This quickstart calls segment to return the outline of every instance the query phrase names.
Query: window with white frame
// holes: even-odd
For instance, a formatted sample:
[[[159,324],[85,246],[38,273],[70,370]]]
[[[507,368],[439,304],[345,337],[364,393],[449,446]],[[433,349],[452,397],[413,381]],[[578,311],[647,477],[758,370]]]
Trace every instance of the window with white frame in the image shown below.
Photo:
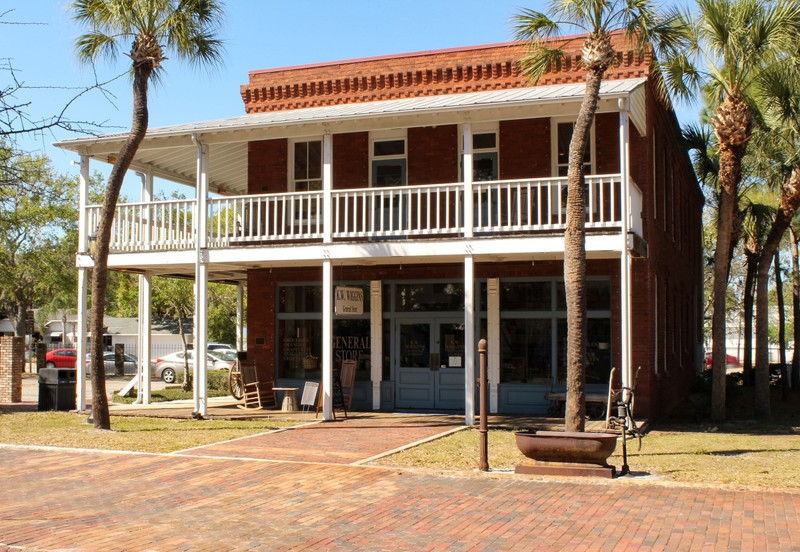
[[[322,189],[322,140],[308,140],[306,141],[294,141],[292,151],[292,161],[291,182],[293,191],[317,191]]]
[[[499,172],[499,145],[497,127],[496,125],[490,125],[474,128],[472,137],[473,145],[473,182],[498,180]],[[463,160],[463,139],[461,143],[462,157]],[[463,162],[460,167],[463,174]]]
[[[374,137],[371,141],[371,186],[376,187],[382,187],[401,186],[407,184],[407,153],[405,133],[390,135],[381,135]]]
[[[567,176],[569,164],[569,149],[575,125],[574,120],[563,120],[553,119],[551,127],[551,135],[553,167],[553,174],[556,176]],[[584,174],[587,175],[593,174],[594,158],[594,124],[590,132],[590,139],[584,155]]]

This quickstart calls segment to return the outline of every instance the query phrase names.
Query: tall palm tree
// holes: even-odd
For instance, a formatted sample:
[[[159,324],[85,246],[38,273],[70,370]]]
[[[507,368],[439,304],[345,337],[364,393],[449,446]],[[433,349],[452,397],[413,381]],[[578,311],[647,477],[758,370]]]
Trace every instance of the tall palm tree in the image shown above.
[[[131,73],[133,88],[133,116],[130,134],[117,155],[106,188],[97,234],[95,261],[92,280],[91,339],[91,367],[93,391],[92,412],[95,428],[110,429],[107,399],[105,393],[105,374],[102,366],[104,301],[108,275],[107,265],[113,217],[123,179],[148,128],[148,84],[151,79],[158,79],[168,52],[193,64],[216,64],[220,59],[223,45],[216,35],[223,18],[223,3],[217,0],[73,0],[72,8],[76,22],[89,28],[76,42],[77,55],[81,61],[92,62],[101,57],[116,58],[122,48],[131,47],[125,54],[131,59]]]
[[[689,49],[666,61],[665,76],[669,88],[680,95],[690,97],[702,89],[706,94],[706,100],[713,110],[712,123],[719,147],[720,167],[719,178],[720,188],[718,223],[714,271],[714,303],[712,323],[713,356],[712,365],[712,417],[716,420],[725,420],[726,303],[725,294],[729,274],[731,244],[737,210],[737,197],[742,175],[742,162],[752,135],[755,101],[754,94],[758,78],[765,69],[780,61],[786,53],[796,51],[796,41],[800,31],[800,5],[794,0],[697,0],[696,11],[682,11],[682,20],[691,29],[692,43]]]
[[[657,3],[646,0],[553,0],[547,14],[525,8],[515,17],[516,37],[529,43],[529,51],[520,63],[523,73],[532,84],[536,84],[549,69],[559,63],[564,56],[563,48],[571,39],[555,38],[576,31],[586,33],[580,61],[586,72],[586,88],[571,138],[568,161],[567,220],[564,242],[564,273],[567,309],[567,398],[565,414],[566,431],[583,431],[585,427],[585,383],[587,336],[586,296],[585,205],[585,189],[583,161],[599,99],[599,91],[605,73],[614,63],[617,52],[612,41],[612,32],[621,31],[629,44],[639,53],[652,53],[651,46],[671,54],[680,48],[682,33],[674,24],[674,19],[663,15],[656,9]]]
[[[757,272],[756,313],[755,415],[764,418],[770,416],[768,331],[769,321],[768,277],[771,264],[786,233],[800,208],[800,68],[795,60],[790,60],[774,65],[762,74],[759,80],[759,97],[766,129],[760,141],[763,145],[757,153],[769,155],[767,159],[761,161],[768,166],[773,182],[780,192],[780,202],[762,250]],[[788,386],[788,375],[782,365],[783,386]]]

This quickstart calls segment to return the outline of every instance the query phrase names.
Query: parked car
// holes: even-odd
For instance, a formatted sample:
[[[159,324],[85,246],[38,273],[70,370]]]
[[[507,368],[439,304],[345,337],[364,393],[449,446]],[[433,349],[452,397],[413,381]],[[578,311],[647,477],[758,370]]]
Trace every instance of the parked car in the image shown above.
[[[236,349],[233,345],[222,343],[212,342],[207,344],[207,349],[209,352],[220,351],[230,351],[236,354]]]
[[[726,354],[726,365],[731,366],[731,365],[738,366],[739,364],[739,360],[735,355]],[[711,368],[712,364],[713,354],[711,351],[707,351],[705,355],[706,355],[706,366]]]
[[[76,349],[61,348],[63,349],[57,349],[47,352],[45,359],[46,361],[46,367],[51,368],[76,368],[77,353]]]
[[[154,376],[161,379],[166,383],[173,383],[178,380],[178,375],[184,372],[185,357],[183,350],[157,359],[155,365]],[[230,369],[234,361],[227,361],[211,353],[207,353],[208,363],[208,368],[213,370]],[[193,350],[186,353],[190,366],[193,361]]]
[[[124,356],[124,375],[136,375],[138,368],[138,359],[134,355],[126,354]],[[103,361],[106,375],[116,375],[116,364],[115,353],[110,351],[103,354]],[[86,359],[87,373],[91,373],[91,354],[87,354]]]

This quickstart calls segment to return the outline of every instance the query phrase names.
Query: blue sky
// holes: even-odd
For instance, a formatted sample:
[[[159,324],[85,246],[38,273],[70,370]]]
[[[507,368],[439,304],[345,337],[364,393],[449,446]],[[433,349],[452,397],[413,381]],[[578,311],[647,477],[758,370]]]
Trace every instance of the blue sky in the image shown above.
[[[185,66],[176,60],[167,60],[163,82],[150,89],[150,127],[236,116],[244,113],[238,86],[247,83],[249,70],[314,63],[362,57],[510,41],[512,37],[511,19],[521,6],[544,10],[547,4],[541,1],[509,0],[404,0],[397,2],[381,0],[227,0],[227,22],[220,33],[227,45],[223,66],[211,72]],[[27,86],[56,87],[83,87],[95,81],[92,69],[77,62],[72,44],[81,31],[72,21],[67,0],[0,0],[0,13],[10,10],[1,20],[7,22],[39,23],[35,25],[0,25],[0,55],[8,57]],[[107,132],[120,132],[129,129],[131,114],[130,80],[124,75],[108,86],[108,96],[93,92],[76,102],[69,111],[71,118],[101,122],[109,126]],[[77,174],[77,167],[69,164],[76,156],[50,146],[53,141],[76,136],[62,131],[34,140],[26,140],[23,147],[46,151],[58,171]],[[47,88],[38,92],[31,91],[24,96],[33,103],[27,110],[34,118],[48,115],[61,109],[71,90]],[[121,74],[127,67],[126,58],[119,58],[116,63],[96,67],[98,81],[102,82]],[[138,188],[128,183],[123,191],[133,198],[138,197]],[[683,119],[690,118],[693,111],[680,110]],[[108,169],[95,161],[93,169]]]

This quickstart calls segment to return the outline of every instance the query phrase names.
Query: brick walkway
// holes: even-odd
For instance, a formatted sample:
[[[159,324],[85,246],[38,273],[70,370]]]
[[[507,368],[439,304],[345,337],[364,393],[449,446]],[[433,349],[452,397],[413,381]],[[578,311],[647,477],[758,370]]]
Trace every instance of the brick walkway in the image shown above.
[[[614,550],[800,550],[800,493],[746,492],[706,488],[635,484],[624,478],[608,482],[545,481],[519,476],[443,476],[367,467],[185,456],[42,450],[2,447],[0,451],[0,550],[53,551],[146,550],[171,551],[300,550],[568,550],[572,552]]]
[[[281,460],[347,464],[359,462],[406,445],[433,437],[440,434],[466,428],[456,417],[436,416],[370,416],[362,414],[349,419],[306,425],[287,430],[196,448],[184,453],[192,455]]]

